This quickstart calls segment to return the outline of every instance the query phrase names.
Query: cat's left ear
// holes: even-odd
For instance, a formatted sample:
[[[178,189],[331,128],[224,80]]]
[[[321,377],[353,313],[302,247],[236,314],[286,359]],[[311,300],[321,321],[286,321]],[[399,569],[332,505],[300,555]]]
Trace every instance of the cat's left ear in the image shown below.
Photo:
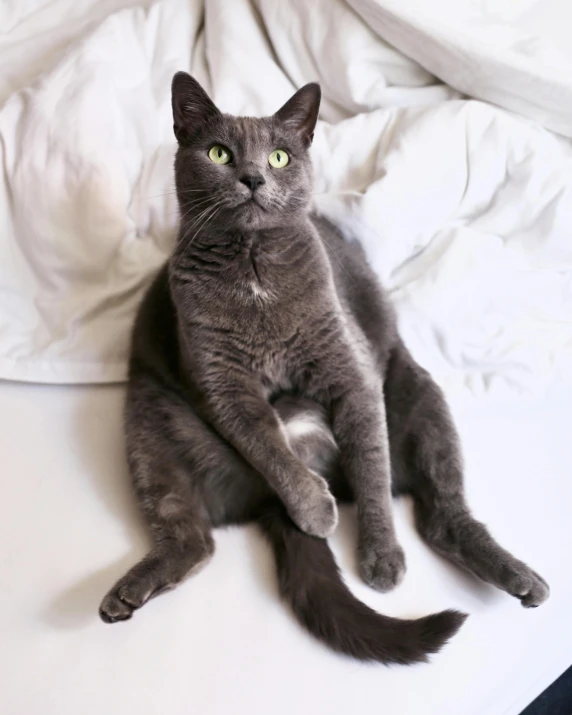
[[[187,139],[203,125],[217,120],[222,117],[221,113],[198,82],[191,76],[185,72],[177,72],[174,76],[172,82],[172,105],[174,125],[173,126],[174,132],[179,144],[184,144]]]
[[[321,91],[320,86],[316,83],[308,83],[300,89],[273,115],[284,124],[287,128],[292,129],[301,136],[308,146],[311,144],[313,137],[318,115],[321,97]]]

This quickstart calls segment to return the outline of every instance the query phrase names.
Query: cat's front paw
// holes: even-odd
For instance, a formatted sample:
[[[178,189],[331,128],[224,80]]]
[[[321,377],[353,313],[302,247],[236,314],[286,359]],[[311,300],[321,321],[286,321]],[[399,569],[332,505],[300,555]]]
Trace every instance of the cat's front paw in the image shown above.
[[[295,504],[288,505],[288,510],[292,519],[303,532],[316,537],[325,538],[331,535],[337,526],[338,518],[338,512],[336,502],[329,489],[327,482],[315,472],[309,472],[304,484],[305,488],[301,490]]]
[[[389,591],[399,584],[402,580],[406,570],[405,557],[403,550],[398,544],[388,549],[378,548],[369,546],[360,548],[360,572],[363,579],[368,585],[377,590],[383,592]]]

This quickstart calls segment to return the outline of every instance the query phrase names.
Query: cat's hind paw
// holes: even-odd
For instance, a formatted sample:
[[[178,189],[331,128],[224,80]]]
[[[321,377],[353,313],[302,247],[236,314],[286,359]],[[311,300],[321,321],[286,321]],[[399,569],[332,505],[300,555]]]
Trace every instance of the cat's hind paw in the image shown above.
[[[547,600],[550,594],[550,588],[544,579],[529,567],[522,563],[522,567],[516,571],[510,580],[509,593],[519,599],[523,607],[528,608],[534,608],[540,605]]]

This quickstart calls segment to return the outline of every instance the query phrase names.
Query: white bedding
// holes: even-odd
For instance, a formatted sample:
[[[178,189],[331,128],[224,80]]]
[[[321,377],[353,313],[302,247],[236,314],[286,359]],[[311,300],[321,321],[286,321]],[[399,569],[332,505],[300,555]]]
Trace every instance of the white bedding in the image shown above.
[[[402,332],[418,360],[427,366],[450,394],[537,394],[572,387],[572,60],[516,24],[529,2],[478,2],[474,0],[312,0],[208,0],[162,0],[152,3],[118,0],[13,0],[0,4],[0,155],[0,377],[41,382],[106,382],[124,379],[129,330],[141,292],[172,246],[177,219],[172,177],[173,139],[169,92],[172,73],[187,68],[204,84],[224,111],[239,113],[271,113],[303,82],[318,79],[325,93],[313,152],[316,168],[316,206],[363,240],[372,263],[396,300]],[[503,107],[461,99],[461,92]]]
[[[526,610],[513,598],[460,572],[425,546],[414,531],[410,502],[401,499],[395,503],[396,528],[407,557],[408,571],[399,587],[387,595],[374,592],[358,578],[355,562],[355,516],[343,508],[339,527],[330,541],[350,587],[360,599],[384,614],[412,618],[453,606],[470,614],[459,633],[428,665],[387,667],[361,664],[334,653],[307,635],[278,598],[273,556],[255,527],[216,530],[216,553],[206,569],[171,592],[156,598],[127,622],[108,627],[96,615],[100,599],[117,578],[147,552],[148,539],[132,496],[124,455],[121,422],[123,390],[120,386],[39,386],[0,382],[0,535],[0,714],[5,715],[400,715],[516,715],[572,663],[572,576],[568,556],[572,547],[570,457],[571,404],[538,402],[533,410],[504,406],[494,410],[473,404],[453,411],[464,445],[468,497],[475,511],[502,543],[544,575],[551,585],[551,598],[539,609]]]

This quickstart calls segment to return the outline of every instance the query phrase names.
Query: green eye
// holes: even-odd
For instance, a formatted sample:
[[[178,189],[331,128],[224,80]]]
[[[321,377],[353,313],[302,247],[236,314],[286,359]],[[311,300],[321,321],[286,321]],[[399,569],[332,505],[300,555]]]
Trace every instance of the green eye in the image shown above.
[[[274,168],[278,169],[283,168],[289,163],[289,157],[286,151],[279,149],[274,151],[269,155],[268,160],[269,164]]]
[[[214,145],[209,151],[208,155],[210,160],[214,163],[219,165],[223,165],[228,164],[231,160],[231,155],[230,151],[223,146],[219,145]]]

